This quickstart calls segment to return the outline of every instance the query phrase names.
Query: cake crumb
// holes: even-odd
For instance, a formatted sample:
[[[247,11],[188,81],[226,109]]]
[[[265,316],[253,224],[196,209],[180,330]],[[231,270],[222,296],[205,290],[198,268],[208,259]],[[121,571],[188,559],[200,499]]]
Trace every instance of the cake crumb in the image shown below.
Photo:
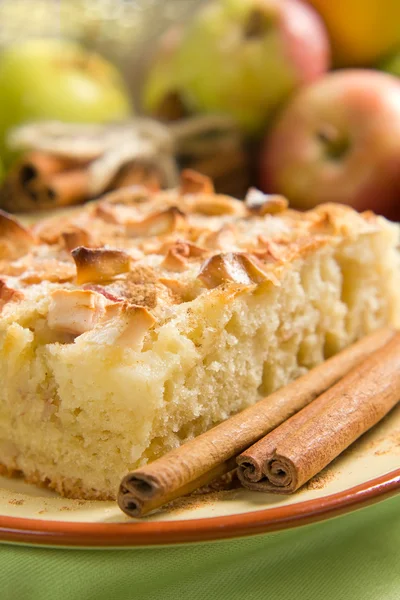
[[[380,450],[376,450],[374,453],[375,456],[380,456],[388,454],[390,451],[390,449],[385,449],[387,450],[382,449]]]
[[[9,500],[9,502],[8,503],[12,505],[16,505],[18,506],[23,505],[25,501],[22,499],[14,499],[16,498]]]

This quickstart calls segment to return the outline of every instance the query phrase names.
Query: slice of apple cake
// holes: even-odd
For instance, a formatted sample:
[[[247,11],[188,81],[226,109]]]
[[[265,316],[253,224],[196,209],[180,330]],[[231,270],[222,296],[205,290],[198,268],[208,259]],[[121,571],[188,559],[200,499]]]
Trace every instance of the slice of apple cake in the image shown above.
[[[152,194],[140,186],[118,191],[80,209],[26,227],[4,212],[0,213],[0,461],[5,472],[21,472],[28,481],[43,482],[69,497],[114,499],[120,480],[126,472],[164,453],[260,399],[370,331],[398,319],[400,287],[398,227],[370,213],[359,214],[342,205],[324,205],[304,214],[287,209],[285,199],[250,190],[245,203],[213,192],[211,183],[192,173],[185,173],[180,189]]]

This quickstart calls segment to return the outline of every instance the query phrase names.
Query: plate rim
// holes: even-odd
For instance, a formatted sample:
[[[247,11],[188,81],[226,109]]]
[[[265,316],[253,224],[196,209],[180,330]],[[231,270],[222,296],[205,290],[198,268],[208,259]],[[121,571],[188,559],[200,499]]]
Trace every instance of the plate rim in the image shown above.
[[[85,522],[36,519],[0,515],[0,542],[7,542],[40,546],[86,548],[107,548],[144,547],[203,542],[241,537],[278,531],[316,522],[346,513],[383,500],[400,492],[400,468],[386,474],[333,494],[289,505],[223,516],[181,520],[122,523]]]

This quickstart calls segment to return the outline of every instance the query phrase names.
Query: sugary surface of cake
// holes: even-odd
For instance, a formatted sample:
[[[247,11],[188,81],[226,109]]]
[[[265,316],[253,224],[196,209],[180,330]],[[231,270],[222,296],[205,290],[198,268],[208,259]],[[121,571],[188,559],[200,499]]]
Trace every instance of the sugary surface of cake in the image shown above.
[[[121,478],[126,472],[174,448],[297,377],[342,348],[381,325],[398,322],[400,298],[399,227],[369,213],[358,214],[346,206],[324,205],[304,214],[287,209],[285,199],[251,190],[245,203],[214,193],[210,181],[190,172],[183,175],[181,189],[153,194],[140,187],[117,191],[81,209],[25,227],[4,212],[0,214],[0,459],[4,472],[21,471],[28,480],[49,485],[65,495],[80,498],[114,498]]]

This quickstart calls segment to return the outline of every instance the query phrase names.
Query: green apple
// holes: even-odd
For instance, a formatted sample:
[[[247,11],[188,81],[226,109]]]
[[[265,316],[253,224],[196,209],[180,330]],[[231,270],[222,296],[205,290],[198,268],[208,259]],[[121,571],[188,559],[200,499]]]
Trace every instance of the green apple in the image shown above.
[[[300,85],[313,81],[327,70],[329,63],[329,45],[325,28],[317,13],[308,5],[298,0],[215,0],[203,7],[186,30],[179,51],[179,72],[180,86],[187,105],[196,112],[218,112],[233,116],[248,132],[257,132],[265,125],[277,107]]]
[[[64,40],[48,39],[32,39],[9,47],[0,55],[0,152],[5,150],[7,132],[11,127],[27,121],[48,119],[72,122],[102,122],[119,120],[129,117],[131,110],[128,93],[117,69],[106,60],[97,54],[88,51],[78,44]]]

